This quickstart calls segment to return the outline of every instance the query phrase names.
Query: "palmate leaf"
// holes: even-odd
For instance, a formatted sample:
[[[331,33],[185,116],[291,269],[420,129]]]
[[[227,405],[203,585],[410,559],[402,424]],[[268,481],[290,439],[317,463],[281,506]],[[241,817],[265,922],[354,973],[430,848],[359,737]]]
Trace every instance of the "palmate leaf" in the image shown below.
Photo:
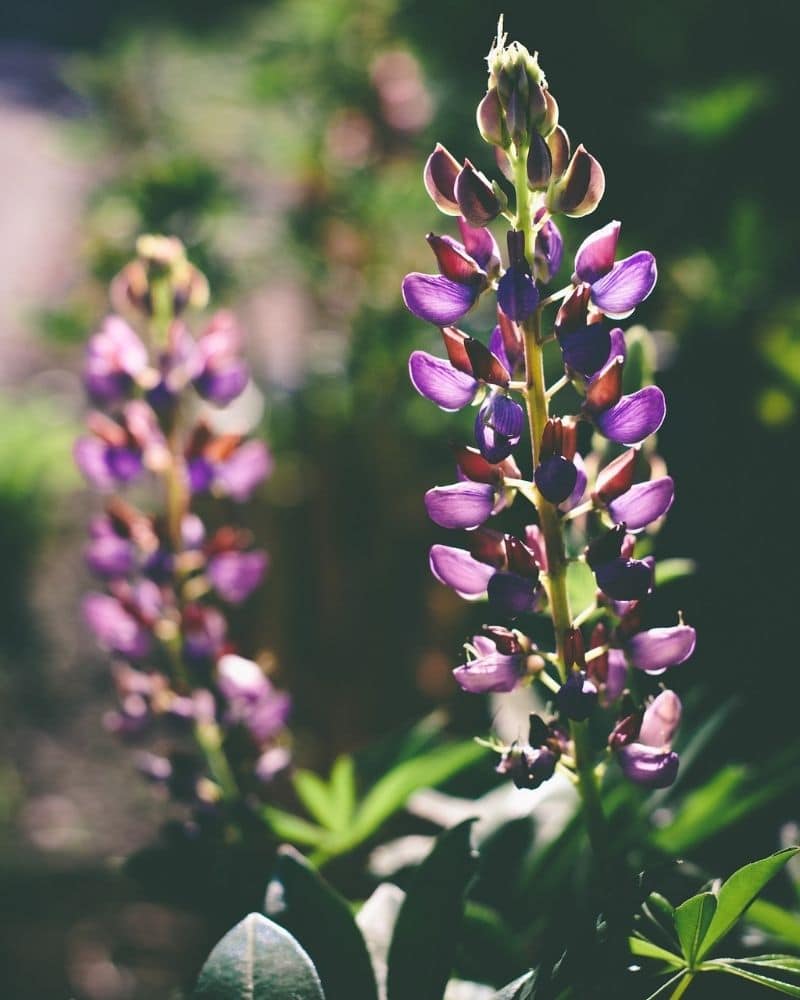
[[[768,988],[774,991],[800,999],[800,986],[757,973],[744,968],[737,964],[733,964],[728,960],[720,959],[705,963],[702,967],[702,971],[709,971],[724,972]]]
[[[734,872],[723,884],[718,894],[716,911],[698,950],[697,958],[702,959],[713,947],[733,926],[747,909],[758,894],[766,885],[800,849],[796,847],[790,847],[747,865]]]
[[[292,781],[297,796],[313,818],[323,827],[331,829],[331,819],[334,813],[334,801],[327,783],[314,772],[299,768],[294,770]]]
[[[269,826],[278,838],[311,847],[318,847],[326,838],[327,832],[324,828],[311,823],[284,810],[271,806],[262,806],[262,814]]]
[[[780,954],[766,954],[740,959],[724,959],[728,964],[741,965],[755,965],[765,968],[783,971],[795,974],[800,975],[800,958],[795,956]]]
[[[389,951],[387,986],[387,1000],[441,1000],[452,968],[463,916],[466,889],[475,874],[477,863],[470,845],[471,828],[474,820],[468,820],[440,834],[432,851],[416,871],[397,918]]]
[[[636,956],[650,958],[661,961],[675,968],[681,968],[686,965],[683,958],[642,937],[635,936],[630,938],[628,942],[631,953]]]
[[[717,898],[711,893],[706,892],[693,896],[677,907],[674,914],[675,924],[682,951],[688,965],[693,966],[696,958],[717,910]]]
[[[323,985],[326,1000],[377,1000],[377,990],[371,962],[364,939],[354,919],[349,904],[322,877],[303,856],[291,848],[285,846],[279,849],[275,873],[267,889],[265,907],[267,913],[300,941],[312,960]]]
[[[748,921],[773,936],[796,948],[800,949],[800,918],[797,914],[766,900],[755,900],[746,913],[746,917]]]
[[[325,1000],[320,980],[309,957],[290,933],[261,914],[251,913],[237,925],[215,946],[201,971],[193,996],[194,1000],[288,1000]]]

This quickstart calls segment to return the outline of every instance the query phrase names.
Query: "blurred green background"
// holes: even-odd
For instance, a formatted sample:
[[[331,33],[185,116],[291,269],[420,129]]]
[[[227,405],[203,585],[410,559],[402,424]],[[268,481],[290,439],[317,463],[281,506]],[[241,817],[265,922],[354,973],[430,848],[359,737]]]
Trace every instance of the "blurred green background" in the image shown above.
[[[109,865],[152,841],[166,808],[134,773],[130,754],[101,725],[113,699],[106,663],[82,631],[77,605],[88,584],[80,553],[89,500],[71,466],[70,445],[85,412],[79,374],[83,341],[106,308],[105,287],[143,230],[176,233],[209,276],[217,303],[233,305],[246,324],[255,380],[264,397],[250,407],[278,458],[275,477],[241,516],[273,555],[269,580],[239,616],[245,651],[270,650],[295,698],[296,753],[305,765],[326,768],[337,751],[362,749],[443,704],[453,729],[469,735],[487,728],[486,706],[458,694],[450,677],[463,637],[482,617],[430,580],[426,547],[441,536],[424,518],[423,491],[452,477],[448,443],[467,434],[470,415],[445,416],[415,394],[407,381],[406,355],[436,338],[404,312],[398,293],[403,274],[430,265],[424,232],[445,227],[420,185],[423,161],[436,139],[490,172],[491,156],[474,129],[474,109],[484,90],[484,63],[500,9],[477,1],[434,5],[417,0],[135,1],[11,2],[0,10],[0,614],[0,746],[0,863],[5,931],[0,960],[10,997],[103,1000],[162,996],[197,964],[207,942],[200,914],[158,905],[108,875]],[[797,739],[796,585],[800,376],[796,119],[798,5],[777,0],[574,3],[503,5],[508,30],[540,55],[567,130],[601,160],[609,182],[597,215],[568,225],[568,247],[611,218],[622,218],[624,249],[651,248],[659,260],[660,284],[636,318],[657,332],[659,378],[671,406],[658,442],[677,484],[677,498],[656,553],[696,559],[698,574],[656,596],[651,623],[670,624],[678,606],[700,634],[696,656],[674,678],[689,707],[687,732],[725,702],[734,705],[699,768],[707,776],[724,763],[743,762],[753,774]],[[796,785],[702,848],[720,870],[773,850],[781,822],[798,818]]]

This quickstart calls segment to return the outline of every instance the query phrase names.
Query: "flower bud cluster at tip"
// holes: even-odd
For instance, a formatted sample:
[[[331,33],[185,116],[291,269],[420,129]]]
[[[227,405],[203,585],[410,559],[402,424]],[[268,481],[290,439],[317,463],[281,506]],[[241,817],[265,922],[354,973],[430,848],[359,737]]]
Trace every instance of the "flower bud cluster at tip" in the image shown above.
[[[616,717],[608,744],[629,781],[660,788],[674,781],[679,761],[671,746],[680,715],[678,695],[666,690],[648,703],[648,680],[688,660],[695,648],[695,629],[681,621],[672,627],[645,627],[656,569],[646,541],[660,526],[674,499],[674,484],[651,440],[666,416],[665,396],[657,386],[628,387],[626,332],[620,324],[651,294],[658,278],[655,257],[647,250],[619,257],[620,222],[613,220],[588,235],[577,249],[567,285],[555,292],[545,290],[561,270],[565,246],[555,216],[583,217],[596,209],[606,184],[601,165],[580,145],[573,150],[537,56],[518,43],[507,44],[502,22],[488,58],[489,87],[477,110],[478,131],[493,148],[500,174],[514,184],[518,203],[514,214],[502,184],[437,143],[423,170],[424,186],[438,210],[457,221],[458,236],[427,234],[439,273],[411,273],[402,282],[402,297],[410,313],[440,329],[443,352],[413,351],[408,371],[415,390],[447,413],[475,406],[474,442],[455,448],[455,482],[431,488],[425,495],[426,512],[437,526],[467,533],[460,545],[436,543],[429,552],[430,569],[436,579],[469,601],[486,601],[492,623],[466,645],[467,658],[453,673],[462,690],[472,693],[506,693],[523,684],[540,683],[551,702],[553,729],[561,734],[566,761],[573,757],[568,723],[583,723],[602,708]],[[557,633],[554,653],[540,653],[525,632],[526,617],[548,614],[557,625],[552,601],[547,532],[554,516],[570,563],[584,562],[594,574],[598,598],[565,633]],[[560,418],[532,419],[531,337],[540,352],[550,343],[559,352],[564,376],[544,397],[570,384],[579,402],[574,412]],[[557,749],[541,740],[507,748],[499,769],[522,787],[535,787],[554,773]],[[458,326],[487,298],[496,320],[485,341]],[[512,534],[495,525],[519,498],[533,505],[524,532]],[[533,468],[525,479],[515,452],[533,428]],[[506,218],[505,254],[488,226]],[[557,304],[549,332],[542,319],[549,304]]]
[[[252,777],[266,782],[287,765],[289,696],[275,687],[259,664],[239,656],[228,626],[227,608],[244,602],[262,582],[269,564],[267,552],[253,547],[250,532],[227,524],[211,530],[191,508],[194,497],[206,494],[243,503],[272,471],[272,458],[263,442],[214,430],[215,414],[238,400],[249,384],[249,371],[242,354],[243,335],[233,314],[217,310],[196,335],[185,320],[185,311],[206,307],[209,290],[204,276],[189,261],[179,239],[145,235],[137,242],[137,257],[111,282],[111,300],[117,311],[106,317],[87,343],[83,376],[94,409],[87,419],[89,431],[75,443],[74,458],[90,487],[104,496],[103,510],[90,519],[86,564],[103,587],[84,597],[83,616],[99,645],[109,653],[120,706],[106,717],[107,726],[123,736],[138,739],[157,730],[188,729],[226,754],[229,736],[236,747],[236,762],[221,764],[236,785]],[[136,757],[141,770],[181,800],[209,808],[225,793],[226,774],[207,776],[199,760],[178,750],[165,755],[142,752]],[[148,486],[162,501],[152,510],[143,509],[138,498],[123,493]]]

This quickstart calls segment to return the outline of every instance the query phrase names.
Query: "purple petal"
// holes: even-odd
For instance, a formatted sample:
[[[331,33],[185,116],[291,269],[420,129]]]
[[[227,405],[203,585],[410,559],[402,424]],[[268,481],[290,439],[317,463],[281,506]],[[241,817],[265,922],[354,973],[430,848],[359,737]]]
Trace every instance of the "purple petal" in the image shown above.
[[[582,502],[586,491],[588,480],[583,459],[580,453],[576,453],[573,459],[573,463],[577,471],[577,475],[575,485],[572,491],[565,501],[562,502],[561,509],[566,512],[571,510]]]
[[[649,251],[640,251],[615,264],[610,272],[592,285],[591,297],[593,304],[610,318],[620,319],[629,315],[652,291],[657,281],[657,268],[654,256]]]
[[[203,458],[197,458],[188,461],[188,474],[190,489],[193,494],[203,493],[209,490],[214,480],[215,471],[213,465],[207,460]]]
[[[666,414],[666,404],[663,392],[657,386],[648,386],[636,392],[622,397],[616,405],[594,417],[594,421],[601,434],[612,441],[627,445],[636,445],[660,428]]]
[[[608,669],[605,687],[605,693],[607,701],[614,701],[622,694],[627,680],[628,666],[626,658],[622,650],[611,648],[608,652]]]
[[[241,446],[224,462],[217,467],[215,483],[223,492],[239,503],[248,499],[256,487],[271,473],[273,465],[272,456],[262,441],[249,441]]]
[[[459,548],[436,544],[431,547],[429,558],[431,572],[440,582],[450,587],[467,599],[480,597],[486,592],[489,580],[495,572],[494,568],[473,558],[469,552]]]
[[[593,284],[611,271],[614,264],[621,223],[617,221],[613,221],[587,237],[580,246],[576,254],[575,263],[575,272],[580,281]]]
[[[123,577],[131,573],[135,567],[136,562],[134,545],[127,539],[111,533],[91,540],[85,550],[85,557],[88,568],[98,576],[106,578]]]
[[[477,380],[453,367],[448,360],[439,358],[422,351],[414,351],[409,358],[409,373],[412,384],[419,394],[434,402],[445,411],[457,411],[472,402],[479,386]]]
[[[587,326],[561,333],[558,337],[565,365],[587,377],[593,375],[603,367],[609,357],[611,346],[611,341],[609,333],[602,324],[592,324]]]
[[[617,756],[625,778],[637,784],[651,788],[662,788],[670,786],[675,780],[679,765],[678,755],[671,751],[661,752],[638,743],[633,743],[621,748]]]
[[[254,768],[255,774],[259,781],[270,782],[281,771],[286,769],[291,761],[290,751],[284,746],[272,746],[259,756]]]
[[[608,358],[606,363],[610,363],[614,358],[621,357],[626,360],[627,354],[627,346],[622,328],[613,328],[610,333],[610,349]]]
[[[560,231],[552,220],[548,220],[537,234],[535,243],[534,266],[538,279],[544,283],[549,283],[559,271],[562,262],[564,245]]]
[[[287,693],[273,689],[269,695],[259,700],[252,708],[245,720],[245,724],[254,738],[259,743],[263,743],[273,738],[285,725],[291,711],[291,699]]]
[[[483,457],[491,463],[497,463],[508,457],[513,449],[519,442],[526,417],[521,406],[503,393],[495,392],[490,394],[481,406],[476,416],[475,425],[476,442]]]
[[[494,237],[488,229],[472,227],[463,218],[459,218],[458,223],[465,250],[485,272],[490,273],[498,268],[500,264],[500,252]]]
[[[654,748],[668,748],[671,743],[680,723],[682,707],[679,697],[672,690],[663,690],[646,708],[641,725],[638,739],[639,743]]]
[[[113,596],[97,593],[89,593],[84,600],[82,608],[85,621],[101,645],[116,653],[134,659],[139,659],[149,652],[151,645],[151,635]]]
[[[202,397],[219,406],[225,406],[239,396],[245,390],[249,377],[249,369],[243,361],[234,361],[224,367],[215,370],[209,367],[194,381],[195,388]]]
[[[497,291],[497,301],[504,314],[516,322],[524,322],[533,312],[538,304],[539,294],[534,281],[527,268],[526,264],[520,262],[511,265],[499,281]]]
[[[682,663],[692,655],[696,641],[696,630],[690,626],[678,625],[665,628],[656,628],[637,633],[629,641],[626,647],[628,657],[634,666],[648,673],[660,674],[670,666]]]
[[[620,557],[596,568],[595,573],[598,586],[607,596],[617,601],[633,601],[645,598],[652,588],[653,568],[646,560],[625,559]]]
[[[488,344],[489,351],[498,359],[508,372],[512,372],[514,368],[514,364],[509,357],[502,331],[499,325],[496,325],[491,333]]]
[[[671,477],[667,476],[643,483],[633,485],[630,489],[609,504],[609,513],[616,524],[625,523],[627,529],[632,532],[638,531],[665,514],[672,505],[674,498],[674,484]]]
[[[143,470],[142,456],[137,452],[129,448],[119,448],[109,447],[106,452],[106,460],[110,473],[119,484],[126,484],[132,482],[139,477]]]
[[[553,455],[543,461],[535,470],[534,479],[539,492],[551,503],[557,505],[568,499],[577,485],[578,471],[574,463],[560,455]]]
[[[268,561],[266,553],[262,551],[241,552],[230,551],[223,552],[209,560],[207,574],[214,588],[221,598],[230,603],[237,604],[245,600],[260,583],[266,570]]]
[[[109,468],[106,458],[107,445],[96,437],[84,436],[77,439],[73,448],[73,458],[78,468],[91,487],[102,492],[112,492],[116,486],[116,482]]]
[[[510,617],[514,617],[534,611],[537,603],[537,581],[519,575],[515,573],[503,572],[496,572],[489,581],[488,588],[488,594],[490,603],[495,612]]]
[[[229,701],[240,699],[257,700],[270,692],[271,684],[260,667],[255,662],[234,654],[226,654],[221,657],[217,666],[217,685],[224,698]]]
[[[560,712],[573,721],[585,721],[592,713],[598,701],[598,692],[594,683],[588,679],[584,671],[573,671],[558,691],[556,697],[556,702]]]
[[[506,693],[514,690],[520,680],[522,659],[519,655],[505,655],[495,652],[460,666],[453,670],[453,677],[465,692],[480,694],[497,692]]]
[[[429,517],[438,525],[445,528],[464,529],[476,528],[485,522],[491,514],[494,506],[494,486],[487,484],[483,484],[467,481],[440,487],[435,487],[425,493],[425,504]]]
[[[402,296],[406,306],[412,314],[421,319],[439,326],[446,326],[461,320],[472,307],[480,294],[480,285],[456,283],[441,275],[420,274],[415,272],[405,276],[402,285]]]

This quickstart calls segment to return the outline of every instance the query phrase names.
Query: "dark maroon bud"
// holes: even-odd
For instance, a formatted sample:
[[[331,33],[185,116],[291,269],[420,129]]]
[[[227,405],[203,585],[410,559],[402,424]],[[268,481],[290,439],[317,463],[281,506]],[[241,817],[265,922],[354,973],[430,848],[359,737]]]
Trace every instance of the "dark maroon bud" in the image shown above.
[[[504,348],[509,359],[521,359],[524,355],[524,340],[520,327],[498,307],[498,323]]]
[[[587,390],[584,408],[587,413],[594,414],[600,413],[616,405],[622,396],[622,379],[624,364],[624,359],[618,356],[601,372],[593,379]]]
[[[498,167],[505,178],[513,183],[514,181],[514,169],[509,158],[503,150],[499,147],[495,147],[495,160]]]
[[[504,755],[496,770],[499,774],[509,775],[517,788],[536,789],[545,781],[552,777],[558,759],[555,753],[547,748],[534,749],[530,747],[514,748]]]
[[[584,671],[577,671],[571,673],[556,695],[556,702],[561,713],[572,721],[585,721],[592,713],[597,703],[598,693],[596,686],[589,680]]]
[[[461,214],[455,195],[455,181],[461,169],[460,164],[445,147],[437,143],[433,153],[429,156],[424,169],[424,183],[429,195],[437,206],[443,213],[456,216]]]
[[[547,421],[543,430],[539,453],[540,461],[544,460],[560,453],[561,449],[561,443],[562,431],[560,418],[550,418]]]
[[[588,674],[598,687],[606,683],[608,676],[609,655],[606,648],[602,653],[593,656],[588,665]],[[595,650],[608,645],[608,630],[605,624],[601,622],[593,628],[590,639],[590,649]]]
[[[470,339],[468,335],[454,327],[443,327],[441,330],[445,347],[450,363],[455,369],[473,377],[472,365],[466,349],[466,341]]]
[[[537,581],[539,576],[539,567],[532,550],[514,536],[506,535],[506,548],[509,570],[515,574]]]
[[[479,228],[484,227],[501,213],[502,205],[492,185],[484,175],[475,169],[470,160],[466,160],[455,182],[455,195],[461,214],[471,226]]]
[[[616,458],[602,469],[598,474],[594,489],[592,493],[592,499],[596,502],[606,505],[626,492],[632,486],[635,467],[639,453],[638,449],[632,448]]]
[[[625,534],[625,525],[617,525],[593,541],[586,549],[586,561],[592,570],[619,557]]]
[[[510,139],[504,118],[503,111],[496,87],[491,87],[478,106],[476,115],[479,131],[485,141],[499,148],[507,148],[510,143]]]
[[[548,205],[551,212],[561,212],[572,217],[581,217],[594,211],[602,198],[605,188],[605,178],[603,170],[598,161],[581,144],[575,151],[563,176],[549,192]]]
[[[577,448],[577,424],[573,418],[568,416],[563,419],[561,425],[561,454],[569,461],[573,461]]]
[[[450,280],[460,284],[469,284],[474,281],[478,281],[485,276],[478,264],[462,247],[449,237],[428,233],[426,239],[435,255],[441,274]]]
[[[509,456],[501,462],[494,464],[487,461],[478,450],[470,447],[457,446],[453,449],[458,466],[467,478],[475,482],[490,484],[500,483],[505,478],[520,478],[521,473],[513,457]]]
[[[494,642],[497,648],[498,653],[505,655],[515,655],[519,653],[522,647],[516,634],[512,631],[501,626],[483,626],[483,632],[487,634]]]
[[[509,261],[509,265],[522,264],[527,264],[525,253],[525,238],[524,233],[520,230],[513,229],[508,231],[507,236],[507,242]]]
[[[608,740],[608,746],[615,750],[634,741],[638,735],[642,719],[641,713],[636,713],[627,715],[619,720],[610,734]]]
[[[584,328],[587,324],[588,305],[590,301],[591,289],[588,285],[580,285],[571,292],[564,301],[556,314],[555,329],[558,336]]]
[[[538,129],[545,138],[548,137],[558,124],[559,115],[559,111],[557,103],[549,90],[544,90],[545,110],[541,120],[538,125]]]
[[[572,627],[565,631],[564,640],[564,658],[565,666],[570,667],[576,665],[582,669],[586,669],[585,648],[583,637],[580,629]]]
[[[505,367],[487,347],[475,339],[467,337],[463,343],[472,368],[472,373],[474,377],[488,383],[506,388],[510,380],[510,374]]]
[[[506,123],[512,141],[518,150],[528,136],[528,104],[527,93],[522,93],[515,87],[510,96],[506,112]],[[525,80],[525,87],[527,92],[527,77],[523,72],[520,77]]]
[[[539,130],[543,123],[548,111],[548,103],[545,95],[545,91],[539,84],[529,80],[528,111],[528,119],[532,129]]]
[[[550,737],[550,732],[548,726],[540,716],[535,713],[531,713],[529,724],[529,745],[533,748],[538,748],[544,746],[548,741]]]
[[[506,540],[503,534],[488,528],[482,527],[470,533],[470,554],[477,560],[499,569],[504,570],[507,566]]]
[[[547,143],[538,132],[532,132],[530,140],[530,145],[526,162],[528,185],[531,190],[543,190],[547,188],[552,172],[552,159],[550,150]]]
[[[562,126],[557,126],[547,138],[547,142],[551,156],[552,168],[552,176],[556,179],[560,178],[564,173],[569,163],[571,150],[568,135]]]

